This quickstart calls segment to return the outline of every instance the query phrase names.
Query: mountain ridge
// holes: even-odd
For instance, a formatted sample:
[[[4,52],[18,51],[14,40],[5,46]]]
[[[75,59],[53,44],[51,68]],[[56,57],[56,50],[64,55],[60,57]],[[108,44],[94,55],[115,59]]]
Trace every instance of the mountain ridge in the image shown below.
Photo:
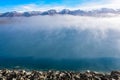
[[[24,17],[28,17],[42,15],[42,16],[47,15],[52,15],[50,16],[55,15],[73,15],[77,16],[75,15],[80,16],[110,16],[114,14],[115,15],[116,15],[120,14],[120,9],[116,9],[115,11],[115,9],[107,8],[103,8],[99,9],[86,11],[87,10],[81,10],[79,9],[77,10],[63,9],[59,11],[55,10],[56,9],[52,9],[45,11],[32,11],[20,12],[14,11],[2,13],[0,13],[0,17],[19,17],[23,16]]]

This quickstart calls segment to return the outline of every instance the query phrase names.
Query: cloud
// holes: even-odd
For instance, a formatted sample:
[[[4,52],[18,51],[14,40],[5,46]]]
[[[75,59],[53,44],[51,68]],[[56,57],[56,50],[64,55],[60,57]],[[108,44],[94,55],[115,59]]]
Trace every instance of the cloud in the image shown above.
[[[26,5],[20,5],[14,8],[13,6],[13,10],[16,11],[45,11],[50,9],[54,9],[58,10],[65,9],[65,7],[63,6],[56,6],[44,5],[40,5],[32,4],[28,4]]]
[[[38,4],[33,3],[29,4],[19,5],[13,6],[9,6],[5,8],[4,7],[0,9],[2,10],[0,11],[5,11],[3,12],[8,11],[22,11],[20,12],[25,11],[41,11],[39,10],[43,11],[51,9],[62,10],[60,9],[65,9],[65,8],[73,10],[77,9],[88,10],[102,8],[108,8],[119,9],[120,7],[120,1],[118,0],[99,0],[101,1],[95,0],[91,0],[89,1],[85,1],[84,3],[80,3],[74,4],[74,7],[71,3],[71,6],[69,3],[69,5],[64,3],[60,4],[55,3],[53,4],[46,4],[42,3]]]
[[[118,0],[102,0],[98,2],[96,1],[97,2],[85,3],[81,5],[83,6],[78,6],[83,8],[86,9],[91,9],[104,8],[108,8],[119,9],[120,7],[119,3],[120,5],[120,1]]]

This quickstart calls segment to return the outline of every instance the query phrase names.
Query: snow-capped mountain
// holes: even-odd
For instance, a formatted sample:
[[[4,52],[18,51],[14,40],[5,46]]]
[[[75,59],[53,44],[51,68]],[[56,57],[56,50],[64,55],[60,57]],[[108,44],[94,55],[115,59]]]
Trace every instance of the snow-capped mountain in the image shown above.
[[[106,16],[119,15],[120,13],[120,9],[114,10],[115,9],[106,8],[103,8],[99,9],[87,11],[83,10],[74,10],[64,9],[60,11],[55,10],[53,9],[46,11],[35,11],[21,12],[23,13],[15,11],[11,12],[0,13],[0,17],[18,17],[22,16],[27,17],[41,15],[72,15],[87,16]]]

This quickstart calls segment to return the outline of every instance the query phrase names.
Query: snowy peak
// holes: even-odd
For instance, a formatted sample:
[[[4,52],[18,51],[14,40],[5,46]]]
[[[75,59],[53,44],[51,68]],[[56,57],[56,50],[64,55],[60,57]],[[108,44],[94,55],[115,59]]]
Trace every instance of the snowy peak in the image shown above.
[[[74,10],[64,9],[60,11],[55,10],[53,9],[45,11],[33,11],[23,12],[21,13],[16,11],[10,12],[0,13],[0,17],[18,17],[22,16],[27,17],[33,16],[44,15],[71,15],[86,16],[107,16],[108,14],[112,14],[116,15],[120,14],[120,9],[114,10],[115,9],[106,8],[102,8],[100,9],[88,11],[82,10]]]

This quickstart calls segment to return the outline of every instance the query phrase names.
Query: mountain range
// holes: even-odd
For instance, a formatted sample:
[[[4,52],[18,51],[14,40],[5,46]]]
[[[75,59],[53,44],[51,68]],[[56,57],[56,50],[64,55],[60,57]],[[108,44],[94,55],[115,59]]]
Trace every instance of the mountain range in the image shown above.
[[[47,15],[52,15],[50,16],[57,15],[67,15],[82,16],[101,16],[99,17],[104,16],[111,16],[120,15],[120,9],[116,9],[115,11],[115,9],[107,8],[102,8],[100,9],[92,10],[88,11],[82,10],[78,9],[80,10],[74,10],[64,9],[60,11],[54,10],[56,9],[52,9],[45,11],[34,11],[20,12],[14,11],[2,13],[0,13],[0,17],[22,17],[20,16],[24,17],[28,17],[42,15],[42,16]]]

